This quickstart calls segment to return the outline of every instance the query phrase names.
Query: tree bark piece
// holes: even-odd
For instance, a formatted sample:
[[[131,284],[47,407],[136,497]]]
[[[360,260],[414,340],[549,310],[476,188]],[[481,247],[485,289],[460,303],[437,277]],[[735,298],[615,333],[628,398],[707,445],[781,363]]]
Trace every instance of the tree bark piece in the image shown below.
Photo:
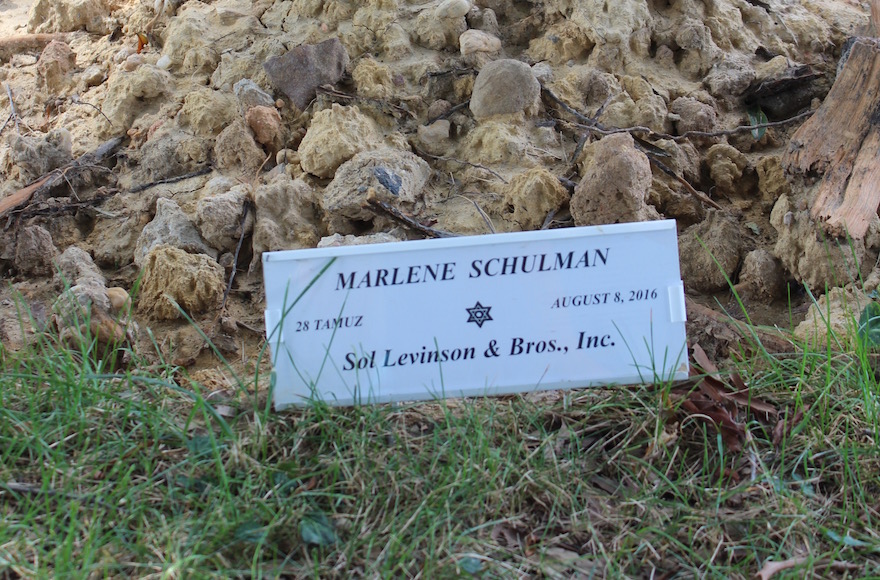
[[[880,169],[875,161],[880,155],[880,40],[860,37],[853,45],[848,58],[824,102],[814,115],[796,131],[783,158],[783,165],[790,175],[823,175],[810,213],[813,218],[822,222],[826,233],[836,237],[849,236],[856,239],[863,238],[880,205]]]

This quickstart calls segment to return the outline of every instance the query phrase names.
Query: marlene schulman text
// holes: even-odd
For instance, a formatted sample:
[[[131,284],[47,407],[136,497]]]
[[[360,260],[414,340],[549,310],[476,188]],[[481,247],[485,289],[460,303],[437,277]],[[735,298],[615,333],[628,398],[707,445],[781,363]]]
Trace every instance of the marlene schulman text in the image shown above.
[[[492,258],[486,260],[476,259],[471,262],[467,274],[468,278],[503,276],[585,268],[607,265],[610,248],[603,249],[591,249],[581,252],[574,251]],[[347,290],[455,280],[456,261],[442,263],[414,265],[386,268],[364,271],[338,272],[336,290]]]

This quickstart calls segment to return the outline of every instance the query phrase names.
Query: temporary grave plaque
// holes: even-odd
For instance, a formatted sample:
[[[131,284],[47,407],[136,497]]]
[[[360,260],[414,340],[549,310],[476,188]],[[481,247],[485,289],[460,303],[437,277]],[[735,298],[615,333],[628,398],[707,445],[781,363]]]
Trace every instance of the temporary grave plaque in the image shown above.
[[[266,326],[276,377],[274,396],[276,409],[317,400],[343,405],[429,399],[443,397],[492,395],[541,390],[687,378],[684,296],[679,264],[674,220],[379,244],[263,253],[267,307]]]

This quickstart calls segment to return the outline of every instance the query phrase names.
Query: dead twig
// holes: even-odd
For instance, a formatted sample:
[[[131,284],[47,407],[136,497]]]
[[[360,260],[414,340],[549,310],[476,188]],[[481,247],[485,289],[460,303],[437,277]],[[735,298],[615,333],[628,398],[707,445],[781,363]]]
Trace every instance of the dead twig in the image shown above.
[[[119,216],[100,210],[94,206],[101,203],[116,194],[118,190],[113,189],[86,200],[80,200],[68,202],[61,205],[31,209],[30,207],[18,209],[11,212],[17,214],[20,218],[25,219],[38,216],[57,215],[68,213],[74,213],[80,210],[86,209],[107,216],[105,217],[116,218]]]
[[[542,83],[541,88],[542,93],[547,96],[547,98],[580,121],[588,126],[593,126],[597,124],[597,118],[591,118],[581,113],[563,101]]]
[[[93,104],[85,101],[81,100],[78,95],[74,95],[69,98],[73,104],[79,104],[88,106],[93,108],[100,113],[111,126],[115,126],[113,122],[106,116],[100,108]]]
[[[476,201],[463,195],[458,195],[458,197],[461,197],[471,202],[474,206],[479,214],[482,218],[486,224],[488,228],[491,233],[497,233],[491,221],[488,216]]]
[[[480,164],[476,164],[456,158],[439,156],[433,155],[414,147],[415,151],[421,156],[427,157],[436,160],[459,163],[460,164],[465,165],[486,171],[494,176],[506,184],[509,182],[502,176],[493,170]]]
[[[457,234],[455,234],[435,229],[420,223],[413,218],[404,214],[398,209],[383,201],[379,200],[376,196],[375,191],[371,188],[363,205],[364,208],[379,214],[384,215],[399,223],[405,227],[418,232],[430,238],[442,238],[457,237]]]
[[[470,100],[469,99],[461,103],[452,107],[447,111],[441,114],[427,120],[425,125],[430,125],[439,120],[445,119],[447,118],[456,112],[465,108],[469,106]]]
[[[401,114],[408,115],[413,115],[411,111],[399,105],[394,104],[384,100],[348,94],[338,90],[329,85],[323,85],[316,88],[316,94],[322,94],[334,98],[358,102],[372,103],[381,106],[386,106]]]
[[[0,218],[28,203],[33,197],[41,195],[49,191],[67,179],[67,172],[92,168],[98,165],[98,162],[109,156],[118,149],[122,142],[122,137],[115,137],[103,143],[93,151],[85,154],[63,167],[53,170],[27,186],[0,200]]]
[[[151,188],[155,186],[173,183],[185,180],[191,178],[207,174],[214,170],[210,163],[193,172],[174,177],[168,178],[137,186],[130,189],[128,193],[136,193]]]
[[[647,156],[650,162],[664,173],[668,175],[677,181],[693,196],[699,200],[717,209],[723,209],[722,206],[713,200],[706,194],[696,189],[682,177],[678,175],[670,168],[652,156],[647,154]]]
[[[244,203],[240,225],[240,234],[234,255],[231,271],[221,304],[220,312],[224,311],[233,282],[237,272],[237,265],[245,234],[246,221],[253,202],[247,198]]]
[[[575,124],[575,126],[603,135],[608,135],[620,133],[643,134],[655,139],[670,140],[677,142],[681,142],[693,137],[710,138],[728,136],[751,131],[757,129],[777,127],[793,123],[812,115],[816,111],[810,110],[784,120],[752,125],[743,125],[730,129],[710,132],[696,131],[688,131],[680,135],[673,135],[657,132],[645,126],[635,126],[623,128],[610,128],[599,125]]]
[[[0,131],[2,133],[9,121],[11,119],[15,121],[16,129],[20,134],[20,123],[18,114],[15,108],[12,91],[7,82],[4,85],[8,98],[11,112]]]

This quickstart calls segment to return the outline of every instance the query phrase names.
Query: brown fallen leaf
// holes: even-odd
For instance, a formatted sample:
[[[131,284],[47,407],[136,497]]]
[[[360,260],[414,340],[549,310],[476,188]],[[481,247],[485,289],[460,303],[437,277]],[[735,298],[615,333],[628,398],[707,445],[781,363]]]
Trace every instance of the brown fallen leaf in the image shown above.
[[[733,452],[740,451],[745,437],[745,427],[735,421],[727,410],[711,401],[702,401],[689,399],[682,402],[681,407],[692,415],[702,419],[708,418],[718,430],[726,447]]]

